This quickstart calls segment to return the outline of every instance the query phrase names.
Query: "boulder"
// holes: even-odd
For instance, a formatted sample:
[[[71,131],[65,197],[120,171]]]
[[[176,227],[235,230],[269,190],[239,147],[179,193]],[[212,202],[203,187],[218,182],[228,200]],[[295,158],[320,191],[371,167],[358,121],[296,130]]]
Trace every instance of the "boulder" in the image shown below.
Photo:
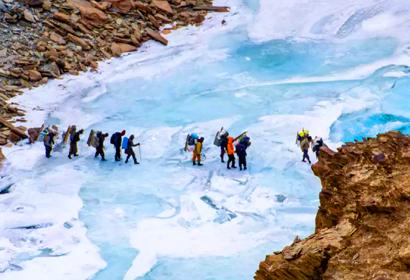
[[[59,20],[63,22],[70,23],[70,16],[67,14],[61,12],[57,12],[53,14],[53,18]]]
[[[103,11],[104,11],[111,7],[111,3],[107,2],[105,2],[99,3],[95,1],[91,1],[91,3],[94,7],[99,9]]]
[[[74,35],[70,34],[67,35],[67,36],[69,40],[76,44],[81,46],[83,50],[90,50],[91,48],[88,43],[84,40]]]
[[[17,0],[17,1],[25,4],[31,6],[41,6],[44,2],[44,0]]]
[[[168,2],[169,1],[154,0],[152,3],[152,5],[160,11],[169,14],[174,14],[174,13],[171,7]]]
[[[50,72],[54,78],[56,78],[60,76],[61,75],[60,70],[56,62],[52,62],[50,68]]]
[[[116,43],[112,43],[111,46],[111,51],[114,56],[117,57],[121,56],[122,52],[120,46]]]
[[[30,22],[35,23],[36,21],[32,13],[28,10],[24,10],[23,15],[25,20]]]
[[[134,46],[128,44],[122,43],[118,43],[118,45],[120,48],[122,53],[131,52],[133,52],[137,50],[138,49]]]
[[[166,39],[158,33],[155,32],[151,29],[147,28],[146,31],[149,36],[153,39],[165,45],[167,45],[168,44],[168,40]]]
[[[106,14],[102,11],[98,9],[93,7],[92,4],[84,0],[67,0],[67,3],[76,8],[79,9],[83,19],[87,21],[91,24],[95,26],[101,26],[108,21],[108,18]]]
[[[50,39],[54,42],[61,45],[65,45],[66,43],[66,42],[62,36],[59,34],[54,32],[50,34]]]
[[[47,83],[48,82],[48,78],[46,77],[42,78],[39,82],[42,86],[43,85]]]
[[[134,7],[135,7],[140,10],[150,13],[151,12],[151,8],[147,5],[139,2],[135,2],[133,3]]]
[[[10,134],[9,139],[11,142],[16,143],[22,140],[22,138],[18,135],[12,131]]]
[[[35,82],[39,81],[43,78],[42,77],[41,73],[35,70],[30,70],[28,71],[29,75],[30,81]]]
[[[47,11],[50,11],[52,7],[52,4],[50,0],[45,0],[43,4],[42,3],[42,8]]]
[[[28,131],[29,138],[31,143],[35,142],[35,141],[38,137],[41,131],[41,128],[37,127],[38,128],[29,128]]]
[[[107,0],[105,1],[111,3],[113,8],[117,9],[122,13],[128,13],[133,7],[133,5],[131,1],[129,0]]]
[[[12,132],[20,137],[24,139],[28,138],[28,137],[25,132],[20,130],[13,126],[10,122],[6,121],[3,117],[0,116],[0,122],[3,126],[8,127],[11,131]]]

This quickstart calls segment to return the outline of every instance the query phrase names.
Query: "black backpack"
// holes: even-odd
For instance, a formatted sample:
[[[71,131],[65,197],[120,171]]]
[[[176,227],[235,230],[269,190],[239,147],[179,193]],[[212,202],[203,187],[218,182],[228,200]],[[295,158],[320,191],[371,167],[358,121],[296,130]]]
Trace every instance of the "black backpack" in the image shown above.
[[[116,143],[115,144],[117,135],[118,132],[116,133],[111,136],[110,143],[115,145]]]

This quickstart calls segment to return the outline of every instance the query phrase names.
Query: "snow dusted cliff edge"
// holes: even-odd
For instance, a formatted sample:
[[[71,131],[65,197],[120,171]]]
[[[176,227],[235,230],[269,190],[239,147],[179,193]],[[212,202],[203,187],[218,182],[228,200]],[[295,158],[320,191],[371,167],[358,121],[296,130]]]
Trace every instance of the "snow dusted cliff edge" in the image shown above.
[[[408,279],[410,261],[409,222],[410,175],[409,171],[410,159],[410,137],[396,131],[391,131],[385,134],[380,134],[375,138],[363,139],[363,142],[347,143],[336,152],[326,149],[321,151],[319,162],[311,167],[316,175],[321,179],[322,189],[320,196],[320,204],[316,219],[316,232],[304,240],[295,239],[293,245],[285,247],[282,251],[267,256],[265,261],[261,262],[255,280],[271,279]]]

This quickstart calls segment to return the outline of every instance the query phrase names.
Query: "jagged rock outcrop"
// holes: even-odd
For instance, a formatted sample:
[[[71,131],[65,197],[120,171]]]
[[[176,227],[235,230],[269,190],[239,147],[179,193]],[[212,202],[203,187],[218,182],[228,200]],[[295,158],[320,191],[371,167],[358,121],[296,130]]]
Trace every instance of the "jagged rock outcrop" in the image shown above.
[[[379,280],[398,279],[410,279],[410,208],[410,137],[395,130],[357,143],[347,143],[335,152],[325,148],[321,150],[319,162],[311,167],[313,171],[321,180],[320,206],[316,218],[316,232],[304,240],[295,239],[294,243],[281,251],[267,256],[265,261],[261,262],[255,277],[256,280],[278,279],[375,279]]]

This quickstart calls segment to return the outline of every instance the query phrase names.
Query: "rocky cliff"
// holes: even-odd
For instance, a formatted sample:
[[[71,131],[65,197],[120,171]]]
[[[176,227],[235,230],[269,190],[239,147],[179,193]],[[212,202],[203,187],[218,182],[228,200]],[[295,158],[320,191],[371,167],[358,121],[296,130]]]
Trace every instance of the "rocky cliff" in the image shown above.
[[[375,279],[379,280],[398,279],[410,279],[410,137],[394,131],[354,143],[347,143],[335,152],[328,149],[320,150],[320,161],[312,167],[314,174],[320,178],[322,183],[322,190],[320,194],[320,204],[316,219],[316,232],[304,240],[295,239],[294,243],[280,251],[268,256],[261,263],[255,277],[256,280],[276,279]]]

